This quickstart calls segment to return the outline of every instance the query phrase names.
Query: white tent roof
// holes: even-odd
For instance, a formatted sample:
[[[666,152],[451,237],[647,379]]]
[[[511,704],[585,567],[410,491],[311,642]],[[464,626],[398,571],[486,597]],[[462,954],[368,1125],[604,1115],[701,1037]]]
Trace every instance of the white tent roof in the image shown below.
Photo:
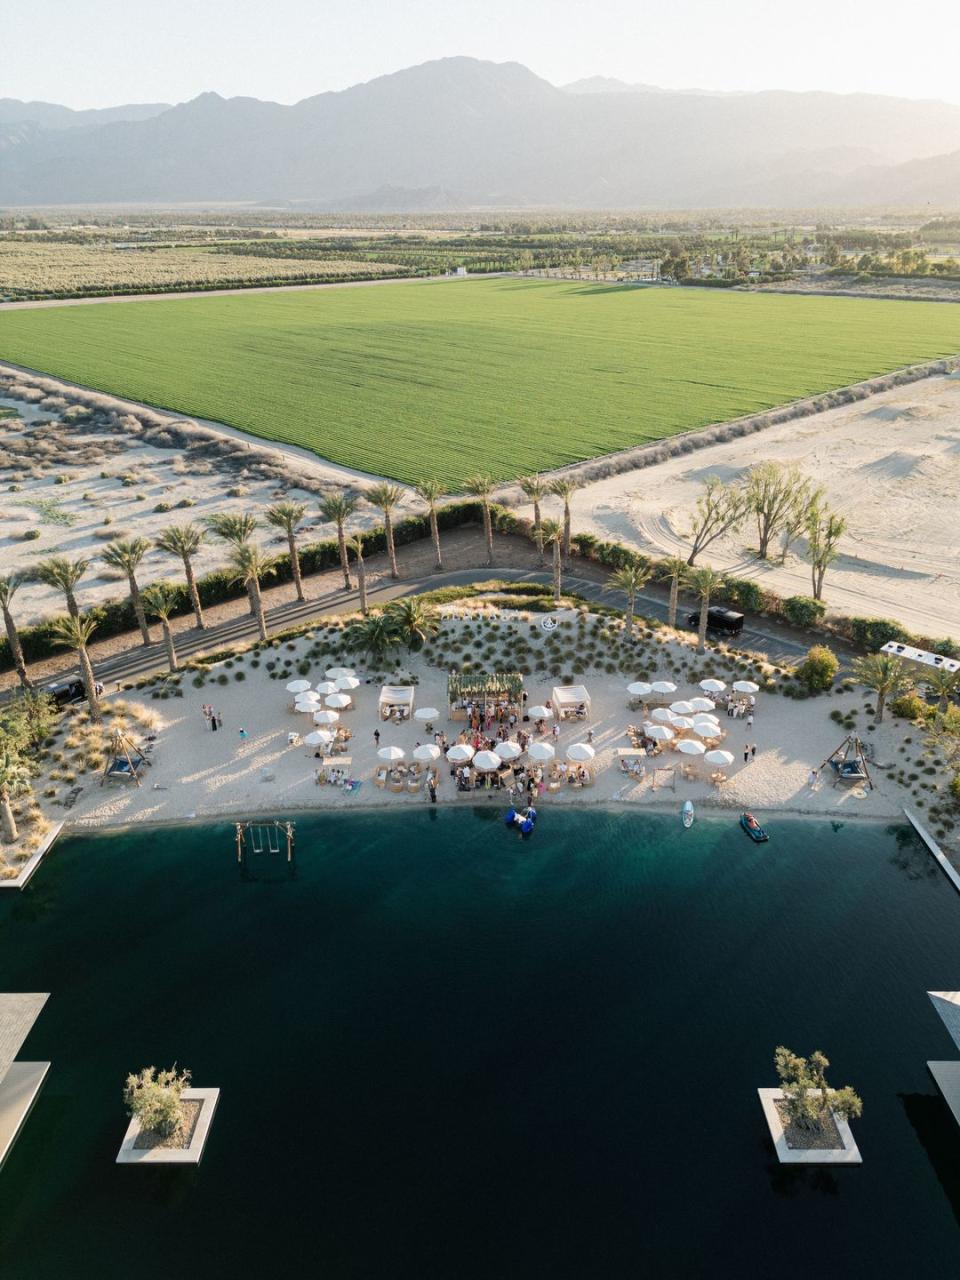
[[[413,707],[415,690],[413,686],[394,686],[384,685],[381,689],[379,700],[379,706],[406,706]]]
[[[586,688],[581,685],[553,687],[551,698],[553,704],[557,709],[578,706],[582,704],[589,706],[591,701],[590,696]]]

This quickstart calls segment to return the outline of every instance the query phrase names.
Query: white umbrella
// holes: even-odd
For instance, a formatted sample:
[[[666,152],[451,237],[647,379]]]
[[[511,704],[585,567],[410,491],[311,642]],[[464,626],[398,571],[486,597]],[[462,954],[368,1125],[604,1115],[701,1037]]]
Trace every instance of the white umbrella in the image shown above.
[[[325,699],[325,706],[336,709],[343,709],[351,705],[352,700],[349,694],[339,692],[328,695]]]
[[[507,741],[500,743],[497,747],[497,754],[505,761],[509,761],[518,758],[522,751],[521,747],[516,743],[512,741]]]
[[[309,690],[311,686],[309,680],[300,679],[292,681],[285,686],[287,692],[298,694]]]
[[[676,743],[676,748],[679,752],[690,755],[704,755],[706,749],[702,743],[690,739],[686,739]]]
[[[651,690],[659,694],[670,694],[676,692],[677,687],[674,683],[664,680],[659,681],[654,681],[651,685]]]
[[[413,752],[413,758],[418,761],[426,762],[433,761],[439,758],[441,754],[440,748],[434,744],[430,743],[425,743],[415,748]]]
[[[386,746],[379,749],[377,753],[379,759],[389,762],[394,762],[399,761],[405,758],[405,752],[402,748],[395,746]]]
[[[673,728],[677,730],[689,730],[695,728],[695,722],[688,717],[680,715],[675,715],[671,723]]]
[[[728,751],[720,749],[711,749],[705,753],[704,760],[708,763],[713,765],[728,766],[734,762],[734,755]]]
[[[464,763],[471,760],[474,754],[474,748],[468,744],[456,744],[447,750],[447,760],[453,763]]]
[[[668,741],[673,739],[674,735],[673,731],[665,725],[659,724],[651,726],[646,732],[648,737],[656,741]]]
[[[295,705],[319,704],[320,700],[320,696],[311,690],[310,691],[300,692],[295,695]]]
[[[668,724],[673,722],[675,716],[673,711],[665,707],[657,707],[650,713],[653,720]]]
[[[676,714],[684,716],[692,714],[695,709],[689,701],[678,701],[670,704],[670,710]]]
[[[628,693],[635,697],[645,697],[650,694],[652,687],[648,682],[637,681],[629,684],[627,688]]]
[[[544,719],[553,715],[551,708],[541,705],[536,705],[529,708],[528,713],[529,717],[534,720]]]
[[[701,696],[690,699],[690,705],[694,712],[715,712],[715,703],[708,698]]]
[[[718,693],[723,691],[726,687],[725,683],[719,680],[710,678],[699,681],[699,687],[707,693]]]
[[[325,673],[326,677],[332,681],[344,676],[353,676],[356,674],[354,669],[338,666],[328,669]]]
[[[693,719],[695,724],[710,724],[719,727],[719,720],[716,714],[699,712],[694,714]]]
[[[473,762],[475,767],[480,771],[485,772],[496,771],[500,766],[502,762],[500,757],[494,752],[486,750],[481,750],[474,757]]]
[[[322,708],[319,699],[306,701],[301,701],[299,695],[294,707],[295,711],[301,713],[312,713]]]
[[[337,691],[350,691],[358,688],[361,682],[354,675],[344,675],[336,678],[335,685]]]
[[[741,680],[733,682],[732,689],[737,692],[747,694],[756,694],[759,690],[759,685],[754,682],[747,680]]]
[[[414,713],[414,718],[420,721],[429,722],[439,718],[439,711],[433,707],[425,707],[417,709]]]
[[[527,748],[527,753],[530,758],[537,761],[544,762],[554,759],[555,753],[554,747],[550,743],[542,742],[534,742]]]
[[[315,691],[318,695],[325,696],[333,693],[337,691],[337,687],[336,683],[330,680],[325,680],[318,683],[315,687]]]
[[[309,733],[303,738],[303,742],[307,745],[312,746],[318,745],[327,746],[332,743],[334,736],[331,732],[322,730],[316,730]]]
[[[314,712],[313,717],[314,723],[322,725],[327,724],[327,725],[337,723],[339,719],[339,714],[336,710],[321,710]]]
[[[708,721],[698,721],[693,724],[693,732],[702,738],[708,739],[712,739],[720,736],[720,730],[718,725]]]
[[[568,760],[583,762],[592,761],[595,757],[596,753],[594,748],[590,744],[581,742],[571,744],[567,749],[566,754]]]

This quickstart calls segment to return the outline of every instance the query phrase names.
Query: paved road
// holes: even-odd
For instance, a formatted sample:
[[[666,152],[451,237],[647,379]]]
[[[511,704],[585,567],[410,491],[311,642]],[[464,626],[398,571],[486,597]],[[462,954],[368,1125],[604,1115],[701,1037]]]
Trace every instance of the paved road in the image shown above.
[[[401,596],[414,595],[444,587],[469,585],[494,578],[519,582],[552,583],[549,572],[504,568],[493,566],[436,574],[415,582],[386,580],[368,590],[368,603],[381,605]],[[267,611],[267,625],[271,633],[326,616],[356,611],[359,603],[356,591],[347,593],[341,589],[301,602],[294,601]],[[166,656],[161,644],[131,648],[96,663],[96,675],[108,689],[113,683],[129,681],[166,669]],[[177,655],[184,660],[202,651],[211,651],[257,638],[256,622],[248,613],[203,631],[193,630],[176,636]],[[778,665],[792,662],[806,653],[810,639],[791,635],[789,628],[771,624],[769,628],[744,630],[740,639],[741,646],[762,653]],[[619,593],[605,591],[599,582],[565,574],[564,588],[592,602],[624,608],[627,600]],[[664,600],[645,594],[638,597],[638,613],[664,621],[668,610]],[[71,678],[67,673],[57,679]]]

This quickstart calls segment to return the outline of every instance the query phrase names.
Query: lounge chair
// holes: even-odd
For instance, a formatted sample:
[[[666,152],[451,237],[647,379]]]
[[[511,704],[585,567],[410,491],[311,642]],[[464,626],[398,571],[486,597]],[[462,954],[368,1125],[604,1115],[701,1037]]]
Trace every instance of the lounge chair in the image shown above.
[[[375,776],[375,783],[378,788],[384,789],[386,785],[387,773],[386,769],[378,769]]]

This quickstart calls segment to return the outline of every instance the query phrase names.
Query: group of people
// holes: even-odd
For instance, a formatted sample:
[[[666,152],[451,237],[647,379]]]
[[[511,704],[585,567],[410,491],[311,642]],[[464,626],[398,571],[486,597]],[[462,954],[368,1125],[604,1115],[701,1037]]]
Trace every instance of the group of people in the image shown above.
[[[481,703],[465,700],[461,705],[466,714],[467,721],[473,731],[478,732],[483,730],[489,735],[496,725],[507,727],[508,734],[512,734],[520,720],[517,708],[504,697],[496,701]],[[522,694],[522,703],[527,702],[527,694],[524,690]]]
[[[756,708],[756,700],[754,694],[744,698],[738,698],[728,697],[726,701],[726,713],[729,718],[747,718],[748,725],[752,724]]]
[[[220,731],[223,727],[222,714],[214,709],[211,704],[202,704],[202,712],[208,727],[213,731]]]

